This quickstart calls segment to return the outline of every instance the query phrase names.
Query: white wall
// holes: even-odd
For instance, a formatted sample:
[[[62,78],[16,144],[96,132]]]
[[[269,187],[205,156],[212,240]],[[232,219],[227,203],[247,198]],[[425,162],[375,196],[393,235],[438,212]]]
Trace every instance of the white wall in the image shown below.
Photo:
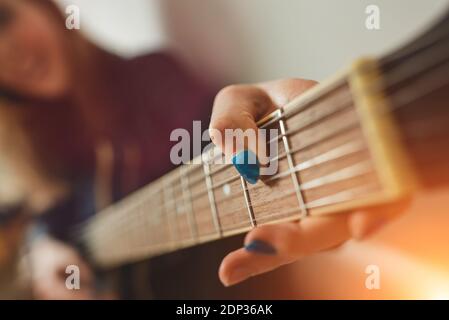
[[[164,45],[165,38],[167,38],[162,29],[161,17],[158,5],[158,1],[152,0],[53,0],[57,2],[64,11],[65,7],[72,4],[76,5],[80,8],[81,26],[81,30],[98,44],[112,51],[120,54],[124,56],[130,56],[157,49]]]
[[[251,81],[283,77],[305,77],[320,80],[347,64],[351,59],[362,54],[378,54],[392,48],[404,39],[408,38],[446,8],[449,0],[346,0],[342,1],[328,0],[57,0],[66,3],[78,4],[81,8],[82,29],[104,46],[128,56],[163,47],[175,47],[189,63],[199,70],[203,70],[228,82]],[[381,31],[370,31],[365,28],[365,9],[368,4],[378,4],[381,10]]]

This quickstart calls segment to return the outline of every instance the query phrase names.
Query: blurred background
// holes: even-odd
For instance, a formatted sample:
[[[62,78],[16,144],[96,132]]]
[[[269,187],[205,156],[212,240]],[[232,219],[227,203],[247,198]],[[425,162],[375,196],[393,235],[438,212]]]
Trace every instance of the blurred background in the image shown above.
[[[82,30],[98,44],[112,51],[128,57],[163,48],[173,48],[191,65],[203,75],[213,76],[224,82],[248,82],[289,77],[300,77],[321,80],[350,63],[353,59],[362,55],[377,55],[391,50],[414,35],[442,12],[449,2],[445,0],[422,1],[418,0],[348,0],[344,2],[327,0],[306,1],[290,0],[275,1],[271,0],[222,0],[212,1],[190,0],[186,1],[166,0],[132,0],[128,1],[112,0],[57,0],[62,5],[75,4],[80,7],[82,14]],[[378,5],[381,11],[381,29],[373,31],[365,29],[366,6]]]
[[[449,4],[449,0],[347,0],[343,1],[323,0],[210,0],[56,0],[62,11],[69,4],[79,5],[81,16],[81,32],[100,47],[126,58],[166,49],[171,50],[200,77],[214,85],[223,86],[230,83],[255,82],[271,79],[294,77],[308,78],[320,81],[346,66],[355,58],[362,55],[379,55],[390,51],[411,39],[445,11]],[[367,242],[361,243],[351,242],[336,251],[317,255],[250,281],[247,289],[260,280],[272,284],[272,290],[253,296],[259,298],[335,298],[339,299],[358,298],[449,299],[449,238],[447,230],[449,216],[441,204],[449,195],[448,190],[417,197],[406,214]],[[10,276],[15,270],[5,270],[1,276],[0,297],[15,297],[18,279]],[[368,30],[365,26],[366,15],[365,8],[373,4],[380,7],[380,30]],[[369,291],[365,285],[367,275],[366,268],[370,265],[380,266],[381,274],[381,288]],[[0,171],[1,179],[8,180],[8,171]],[[1,194],[8,196],[8,187]]]

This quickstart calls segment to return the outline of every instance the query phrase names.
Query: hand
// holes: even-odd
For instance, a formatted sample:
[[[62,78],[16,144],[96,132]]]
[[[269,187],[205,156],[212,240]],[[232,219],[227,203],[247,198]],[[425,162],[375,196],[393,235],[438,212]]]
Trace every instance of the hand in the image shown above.
[[[343,214],[307,218],[302,221],[257,227],[248,233],[244,242],[244,247],[228,254],[222,262],[219,271],[219,277],[223,284],[227,286],[235,284],[254,276],[293,262],[305,256],[324,250],[333,248],[352,238],[361,239],[376,230],[402,208],[395,206],[373,209]],[[211,119],[210,130],[212,141],[221,148],[223,152],[230,153],[225,147],[223,138],[225,129],[257,129],[256,122],[310,88],[314,86],[317,82],[307,80],[291,79],[252,85],[233,85],[222,90],[216,98]]]
[[[31,252],[32,272],[32,285],[36,299],[47,299],[51,300],[60,299],[93,299],[94,297],[92,286],[93,277],[90,269],[73,248],[63,243],[48,237],[42,237],[35,242],[32,246]],[[75,265],[79,267],[80,273],[80,290],[71,290],[66,287],[66,280],[69,275],[65,273],[68,265]]]

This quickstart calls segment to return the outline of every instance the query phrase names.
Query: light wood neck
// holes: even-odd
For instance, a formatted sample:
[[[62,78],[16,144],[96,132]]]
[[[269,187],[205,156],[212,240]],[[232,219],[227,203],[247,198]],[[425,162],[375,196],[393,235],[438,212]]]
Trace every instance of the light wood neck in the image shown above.
[[[438,89],[447,88],[447,83],[440,83],[448,66],[449,55],[447,37],[449,30],[446,18],[445,23],[410,46],[377,62],[366,61],[318,86],[261,121],[259,127],[278,129],[278,149],[271,161],[278,161],[278,172],[253,185],[247,184],[232,166],[210,163],[210,157],[199,158],[175,170],[93,217],[82,232],[91,260],[102,268],[135,261],[228,236],[245,232],[258,225],[296,220],[315,215],[341,212],[355,208],[394,201],[410,193],[414,184],[411,174],[416,172],[420,182],[436,184],[449,183],[447,152],[441,153],[434,136],[448,138],[448,108],[442,107],[448,97],[447,93]],[[428,164],[423,170],[423,161],[429,161],[429,156],[439,157],[432,162],[446,167],[439,180],[429,173]],[[425,111],[422,104],[432,100],[432,111]],[[427,135],[416,135],[416,124],[422,129]],[[432,89],[429,93],[424,90],[423,80]],[[416,60],[430,65],[417,65]],[[432,151],[424,152],[424,147]]]

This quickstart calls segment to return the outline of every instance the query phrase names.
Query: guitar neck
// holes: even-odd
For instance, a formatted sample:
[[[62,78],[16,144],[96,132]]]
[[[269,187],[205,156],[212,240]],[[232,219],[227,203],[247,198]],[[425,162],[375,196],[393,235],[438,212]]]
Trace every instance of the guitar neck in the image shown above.
[[[448,139],[448,109],[443,106],[447,98],[446,70],[449,56],[446,33],[448,29],[445,23],[445,33],[431,44],[427,41],[381,60],[362,60],[349,70],[314,88],[259,122],[261,128],[277,130],[277,147],[269,161],[277,161],[277,172],[252,185],[247,184],[230,164],[216,164],[215,152],[199,157],[175,170],[93,217],[85,228],[83,235],[91,260],[100,267],[110,267],[170,252],[187,247],[248,231],[258,225],[303,219],[309,216],[342,212],[356,208],[392,202],[410,194],[414,189],[416,179],[426,185],[435,185],[449,182],[447,167],[437,177],[428,170],[429,162],[444,165],[449,157],[440,151],[436,137]],[[429,61],[429,66],[417,67],[416,62]],[[432,101],[431,111],[422,107]],[[424,91],[423,81],[430,87]],[[435,59],[436,53],[440,54],[440,60]]]
[[[423,187],[430,188],[449,185],[449,148],[447,148],[449,136],[449,109],[447,105],[449,97],[449,36],[449,13],[444,18],[410,45],[405,46],[391,55],[384,57],[380,62],[386,88],[385,93],[388,97],[392,108],[391,112],[403,139],[403,144],[406,149],[419,182]]]

